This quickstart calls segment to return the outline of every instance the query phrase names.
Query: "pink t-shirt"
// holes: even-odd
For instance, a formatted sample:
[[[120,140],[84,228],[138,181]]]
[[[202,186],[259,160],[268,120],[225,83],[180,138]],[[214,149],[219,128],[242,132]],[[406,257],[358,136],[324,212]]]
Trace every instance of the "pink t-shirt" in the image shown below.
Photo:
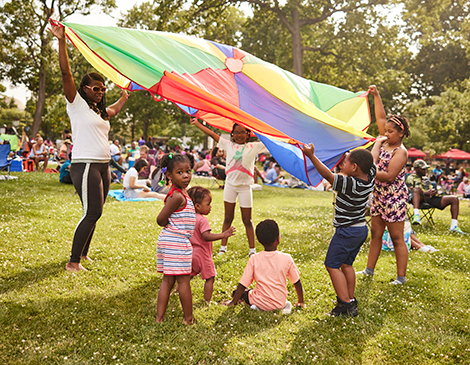
[[[206,217],[196,212],[196,218],[195,229],[190,241],[193,248],[192,261],[192,269],[191,276],[197,276],[200,272],[202,280],[206,280],[216,275],[216,272],[212,257],[213,249],[213,245],[211,241],[205,241],[201,233],[211,230],[208,220]]]
[[[263,251],[254,255],[250,258],[240,281],[243,286],[249,287],[255,279],[256,285],[254,289],[249,292],[249,299],[250,303],[255,305],[262,310],[267,311],[285,308],[287,297],[287,285],[286,281],[287,277],[294,285],[300,278],[300,273],[291,256],[288,254],[277,251]]]

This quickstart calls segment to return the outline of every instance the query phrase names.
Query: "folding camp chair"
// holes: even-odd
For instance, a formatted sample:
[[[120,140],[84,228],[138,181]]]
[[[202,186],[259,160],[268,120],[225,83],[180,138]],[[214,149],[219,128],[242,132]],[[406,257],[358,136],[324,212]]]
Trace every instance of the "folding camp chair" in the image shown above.
[[[11,164],[13,160],[12,159],[8,160],[8,156],[10,152],[10,145],[8,144],[2,144],[4,145],[0,145],[0,171],[7,169],[7,174],[5,177],[7,180],[11,178],[10,174],[10,170]]]
[[[424,226],[425,227],[430,223],[434,227],[435,223],[433,219],[433,215],[436,208],[431,206],[427,203],[421,203],[419,207],[420,213],[420,217],[422,222],[426,221],[426,222]],[[414,213],[414,209],[413,204],[410,203],[408,206],[407,216],[409,221],[412,222],[412,220]]]

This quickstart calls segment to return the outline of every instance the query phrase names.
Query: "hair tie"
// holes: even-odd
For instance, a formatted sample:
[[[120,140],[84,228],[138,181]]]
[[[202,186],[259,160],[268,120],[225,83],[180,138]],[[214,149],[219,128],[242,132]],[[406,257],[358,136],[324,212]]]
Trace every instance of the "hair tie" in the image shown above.
[[[388,120],[394,122],[396,124],[403,130],[404,130],[403,124],[401,122],[397,117],[392,117]]]
[[[169,156],[169,159],[172,159],[173,155],[171,152],[168,156]]]
[[[161,170],[162,173],[165,174],[167,170],[167,167],[163,167]]]
[[[164,186],[165,182],[163,178],[158,184],[160,187]]]

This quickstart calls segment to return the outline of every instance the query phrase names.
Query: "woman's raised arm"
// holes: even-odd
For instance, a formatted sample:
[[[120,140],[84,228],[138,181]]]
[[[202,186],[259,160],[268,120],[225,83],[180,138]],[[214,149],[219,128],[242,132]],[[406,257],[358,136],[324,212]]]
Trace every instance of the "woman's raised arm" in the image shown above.
[[[50,30],[54,36],[58,39],[59,45],[59,63],[62,75],[63,86],[65,97],[71,104],[74,100],[77,92],[71,71],[68,58],[66,42],[65,31],[64,27],[50,20],[50,24],[51,26]]]

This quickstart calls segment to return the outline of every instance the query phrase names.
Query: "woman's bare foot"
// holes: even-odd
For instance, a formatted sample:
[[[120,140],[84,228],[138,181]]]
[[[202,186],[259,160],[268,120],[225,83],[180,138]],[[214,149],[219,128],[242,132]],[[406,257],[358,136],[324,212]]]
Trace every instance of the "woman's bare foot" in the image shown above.
[[[81,256],[81,260],[84,260],[89,262],[93,262],[93,261],[90,257],[86,256]]]
[[[65,267],[65,270],[71,272],[88,271],[87,269],[83,267],[80,263],[76,263],[68,262]]]

